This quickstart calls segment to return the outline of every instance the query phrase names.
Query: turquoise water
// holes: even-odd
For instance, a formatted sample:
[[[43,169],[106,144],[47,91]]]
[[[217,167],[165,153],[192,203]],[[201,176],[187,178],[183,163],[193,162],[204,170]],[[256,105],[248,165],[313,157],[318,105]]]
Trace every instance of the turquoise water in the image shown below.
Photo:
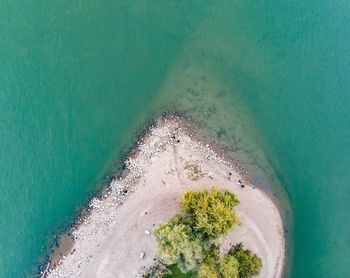
[[[350,57],[349,53],[350,37],[350,5],[344,1],[323,2],[319,1],[209,1],[138,1],[107,1],[101,4],[94,1],[63,1],[51,2],[3,1],[0,5],[0,137],[0,277],[17,277],[34,276],[38,265],[44,258],[56,232],[65,227],[91,195],[104,185],[103,178],[119,165],[123,151],[130,146],[138,129],[150,119],[163,111],[184,111],[200,126],[203,133],[229,147],[236,158],[246,165],[255,181],[277,193],[289,225],[289,271],[291,277],[350,277],[350,215],[350,174],[347,168],[350,162],[349,140],[350,136]]]

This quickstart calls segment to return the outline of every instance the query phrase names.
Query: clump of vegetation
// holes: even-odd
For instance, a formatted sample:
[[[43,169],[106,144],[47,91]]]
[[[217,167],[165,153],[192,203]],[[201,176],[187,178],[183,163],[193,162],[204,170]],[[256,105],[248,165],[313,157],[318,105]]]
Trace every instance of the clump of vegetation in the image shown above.
[[[187,162],[184,168],[185,170],[189,170],[188,177],[192,180],[196,181],[205,176],[205,175],[202,171],[201,167],[195,162]]]
[[[233,211],[234,207],[239,204],[237,197],[232,193],[228,191],[222,192],[216,189],[208,191],[207,190],[200,192],[189,191],[183,195],[181,202],[182,211],[192,219],[194,223],[194,228],[197,232],[210,239],[216,239],[231,230],[235,224],[239,224],[240,222],[238,216]]]
[[[242,278],[248,278],[259,274],[260,270],[262,266],[262,262],[261,260],[256,254],[249,250],[245,250],[243,246],[243,244],[239,243],[241,244],[238,244],[233,248],[229,251],[229,255],[230,255],[236,258],[239,263],[238,272],[239,270],[239,277]]]
[[[218,265],[220,258],[219,254],[219,250],[216,245],[212,245],[206,256],[201,263],[198,270],[198,277],[218,278]]]
[[[227,254],[223,256],[223,257],[220,261],[220,273],[222,278],[236,278],[240,277],[239,274],[239,263],[237,259],[233,256],[229,254]]]
[[[200,262],[202,261],[205,254],[205,248],[206,242],[201,241],[200,237],[193,233],[191,226],[180,217],[175,216],[166,223],[160,224],[155,233],[156,240],[158,244],[157,255],[161,262],[167,265],[176,264],[180,270],[184,273],[196,270]]]
[[[184,194],[181,200],[181,214],[173,217],[167,222],[160,224],[155,233],[157,244],[157,256],[160,262],[167,267],[168,272],[175,270],[185,274],[181,276],[178,273],[173,275],[165,274],[162,276],[145,276],[147,277],[187,277],[210,278],[248,278],[259,274],[262,266],[261,259],[255,254],[249,250],[244,249],[243,245],[239,244],[233,247],[227,254],[220,256],[219,247],[217,243],[219,238],[231,230],[235,225],[240,224],[239,218],[234,212],[234,207],[239,204],[237,197],[232,193],[228,191],[222,192],[216,189],[197,192],[191,191]]]

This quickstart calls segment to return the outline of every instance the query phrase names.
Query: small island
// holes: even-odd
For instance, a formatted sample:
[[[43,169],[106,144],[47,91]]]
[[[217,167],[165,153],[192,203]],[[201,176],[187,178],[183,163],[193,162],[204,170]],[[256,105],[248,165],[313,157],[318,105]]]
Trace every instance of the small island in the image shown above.
[[[158,120],[147,129],[125,161],[125,168],[121,174],[111,182],[106,190],[99,196],[92,199],[87,210],[82,215],[77,223],[62,241],[61,246],[55,251],[42,277],[118,277],[122,278],[139,277],[240,277],[282,277],[285,257],[285,242],[282,217],[276,205],[266,193],[253,185],[242,172],[242,168],[224,158],[226,154],[215,146],[203,141],[186,120],[173,116],[168,116]]]

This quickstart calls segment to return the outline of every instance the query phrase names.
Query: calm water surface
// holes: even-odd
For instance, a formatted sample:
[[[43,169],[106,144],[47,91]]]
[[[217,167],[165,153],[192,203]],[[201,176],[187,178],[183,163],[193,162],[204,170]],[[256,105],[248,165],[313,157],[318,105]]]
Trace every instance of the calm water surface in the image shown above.
[[[276,192],[285,212],[289,226],[289,273],[291,277],[350,277],[350,173],[347,168],[350,163],[350,35],[350,5],[345,1],[227,1],[132,1],[81,1],[29,2],[4,0],[0,5],[0,264],[0,277],[18,277],[35,276],[38,263],[44,259],[56,233],[67,224],[87,201],[103,184],[103,178],[118,166],[124,149],[130,146],[138,129],[151,118],[165,110],[184,111],[196,121],[203,133],[230,147],[234,156],[247,165],[256,181]]]

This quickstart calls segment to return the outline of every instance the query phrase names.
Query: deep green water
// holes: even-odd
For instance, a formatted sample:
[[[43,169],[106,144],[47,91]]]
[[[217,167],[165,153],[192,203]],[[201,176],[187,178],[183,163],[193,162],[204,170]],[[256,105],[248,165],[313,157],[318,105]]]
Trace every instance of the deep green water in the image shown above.
[[[124,148],[130,147],[136,133],[148,120],[164,111],[183,111],[193,118],[204,134],[230,147],[234,156],[247,166],[254,181],[276,192],[286,215],[289,228],[289,250],[288,269],[291,277],[350,277],[350,147],[350,4],[345,1],[137,1],[16,1],[0,2],[0,260],[0,277],[19,277],[34,276],[38,265],[44,258],[56,232],[64,228],[94,192],[103,186],[103,178],[119,165]]]

